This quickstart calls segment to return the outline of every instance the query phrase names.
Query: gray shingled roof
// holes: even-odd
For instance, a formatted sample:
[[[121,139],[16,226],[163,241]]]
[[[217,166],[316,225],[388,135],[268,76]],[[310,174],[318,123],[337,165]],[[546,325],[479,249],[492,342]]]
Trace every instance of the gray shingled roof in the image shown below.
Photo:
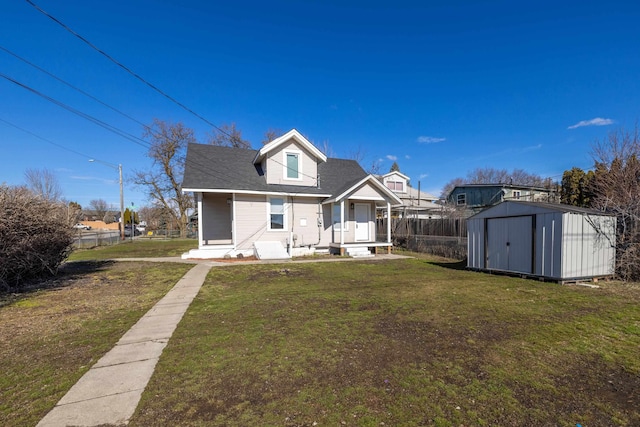
[[[183,189],[208,189],[246,191],[274,192],[317,194],[339,194],[368,175],[355,160],[330,158],[318,165],[318,171],[320,178],[320,188],[304,186],[272,184],[267,184],[263,173],[258,166],[253,164],[257,150],[197,144],[189,144],[187,152],[185,171],[182,185]]]

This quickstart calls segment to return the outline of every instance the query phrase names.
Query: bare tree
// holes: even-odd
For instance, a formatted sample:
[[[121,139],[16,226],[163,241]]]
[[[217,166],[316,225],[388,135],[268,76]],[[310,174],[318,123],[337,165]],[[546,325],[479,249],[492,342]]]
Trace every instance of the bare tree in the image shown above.
[[[139,210],[140,216],[146,223],[148,230],[157,230],[161,228],[162,222],[164,216],[164,208],[155,204],[154,206],[147,206],[143,207]]]
[[[64,201],[64,203],[67,207],[67,224],[70,226],[77,223],[81,218],[82,214],[82,208],[80,204],[76,202],[72,201]]]
[[[241,131],[237,129],[235,123],[231,123],[231,125],[223,124],[218,128],[213,130],[209,137],[209,144],[219,146],[223,146],[250,149],[252,144],[248,141],[242,138]]]
[[[100,220],[102,220],[105,216],[108,211],[108,206],[107,202],[103,199],[94,199],[89,202],[90,209],[91,208],[94,212],[96,217]]]
[[[618,275],[625,280],[640,280],[640,138],[637,126],[631,133],[621,129],[610,133],[605,140],[595,142],[592,147],[592,155],[595,162],[595,171],[591,181],[591,187],[593,194],[592,207],[614,215],[617,219],[616,248],[616,270]]]
[[[372,175],[380,175],[380,174],[382,163],[379,159],[374,159],[371,163],[368,169],[366,169],[366,172]]]
[[[153,162],[151,170],[147,171],[136,171],[134,183],[145,188],[149,197],[154,205],[160,206],[169,213],[178,225],[181,237],[186,237],[187,233],[188,218],[187,211],[193,207],[193,197],[189,194],[182,194],[181,184],[185,163],[186,148],[189,143],[195,143],[194,131],[180,123],[173,124],[155,118],[152,126],[146,129],[144,134],[150,141],[151,145],[147,155]]]
[[[367,156],[367,154],[366,149],[365,149],[360,145],[348,152],[347,157],[349,159],[354,160],[357,162],[361,165],[363,164]]]
[[[265,145],[283,135],[283,132],[279,129],[270,128],[264,133],[264,137],[262,142],[261,140],[262,145]]]
[[[446,199],[453,189],[457,186],[458,186],[462,185],[466,183],[466,179],[458,177],[453,179],[446,183],[444,187],[442,188],[441,197],[442,199]]]
[[[37,195],[41,197],[45,200],[54,202],[60,200],[62,195],[62,191],[55,173],[47,169],[27,169],[25,172],[25,178],[28,188]]]
[[[328,157],[331,158],[336,157],[336,153],[335,152],[331,146],[328,140],[324,140],[321,144],[314,144],[318,149]]]

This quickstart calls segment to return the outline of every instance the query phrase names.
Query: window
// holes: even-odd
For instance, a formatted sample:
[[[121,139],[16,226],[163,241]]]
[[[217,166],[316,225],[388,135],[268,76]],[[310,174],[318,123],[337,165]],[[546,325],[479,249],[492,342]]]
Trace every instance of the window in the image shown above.
[[[334,204],[333,207],[333,222],[334,230],[337,231],[341,230],[340,215],[340,204]],[[348,215],[347,206],[345,206],[344,221],[345,219],[345,230],[348,230],[348,223],[347,219]]]
[[[462,193],[457,195],[457,205],[466,205],[466,193]]]
[[[400,191],[400,192],[404,191],[404,186],[402,181],[387,181],[386,185],[387,185],[388,188],[394,191]]]
[[[521,195],[521,191],[513,191],[513,198],[516,199],[520,199]]]
[[[284,230],[286,225],[285,220],[285,215],[284,198],[269,198],[269,216],[270,214],[269,223],[269,230]]]
[[[283,161],[284,165],[284,169],[283,174],[284,179],[297,180],[302,180],[302,174],[301,153],[294,151],[285,151]]]

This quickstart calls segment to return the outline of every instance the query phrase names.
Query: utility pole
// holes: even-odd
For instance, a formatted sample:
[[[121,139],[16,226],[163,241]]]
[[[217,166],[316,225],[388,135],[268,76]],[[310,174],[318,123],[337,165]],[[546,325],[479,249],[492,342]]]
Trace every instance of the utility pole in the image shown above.
[[[118,165],[119,173],[120,196],[120,237],[123,242],[125,240],[124,231],[124,203],[123,188],[123,184],[122,165],[120,164]]]

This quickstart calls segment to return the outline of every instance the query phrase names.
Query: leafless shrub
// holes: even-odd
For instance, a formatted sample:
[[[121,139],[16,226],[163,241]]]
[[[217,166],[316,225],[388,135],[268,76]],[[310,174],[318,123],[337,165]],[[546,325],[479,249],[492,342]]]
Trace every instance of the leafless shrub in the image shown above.
[[[595,163],[595,171],[591,183],[591,189],[594,194],[591,205],[595,208],[617,216],[617,228],[615,244],[616,248],[616,273],[624,280],[640,281],[640,135],[637,127],[631,132],[620,130],[611,132],[605,140],[596,142],[592,148],[592,153]]]
[[[59,266],[67,257],[71,251],[72,231],[68,223],[68,209],[66,205],[45,199],[24,187],[12,187],[0,184],[0,290],[5,291],[18,289],[30,281],[55,274]]]

